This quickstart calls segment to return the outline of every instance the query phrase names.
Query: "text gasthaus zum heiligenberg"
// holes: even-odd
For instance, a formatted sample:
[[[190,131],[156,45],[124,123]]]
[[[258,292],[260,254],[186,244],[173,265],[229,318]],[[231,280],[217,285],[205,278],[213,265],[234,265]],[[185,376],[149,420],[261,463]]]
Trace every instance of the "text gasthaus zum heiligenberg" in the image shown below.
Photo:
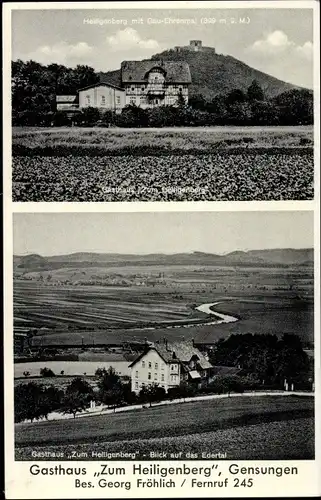
[[[45,467],[35,463],[30,466],[29,471],[32,476],[72,476],[74,483],[74,487],[87,489],[94,488],[101,488],[129,490],[133,487],[140,488],[181,488],[185,487],[194,488],[224,488],[228,487],[239,488],[251,488],[259,476],[274,476],[278,478],[288,475],[298,475],[298,467],[288,466],[241,466],[237,463],[233,463],[227,466],[223,462],[205,466],[197,466],[184,464],[179,466],[174,466],[155,464],[139,464],[135,463],[118,466],[106,464],[97,464],[97,468],[92,473],[85,467],[67,467],[60,465]]]

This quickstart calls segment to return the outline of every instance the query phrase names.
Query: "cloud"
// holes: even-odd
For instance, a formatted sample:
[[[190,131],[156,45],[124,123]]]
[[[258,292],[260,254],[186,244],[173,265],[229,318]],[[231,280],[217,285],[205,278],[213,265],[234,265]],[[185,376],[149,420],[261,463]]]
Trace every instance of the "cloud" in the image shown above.
[[[277,30],[270,33],[266,34],[264,38],[256,41],[252,45],[246,49],[246,52],[262,57],[269,57],[278,56],[281,54],[295,54],[307,59],[311,59],[313,52],[313,44],[309,41],[305,42],[302,46],[296,44],[292,41],[289,38],[283,31]]]
[[[245,49],[244,54],[244,61],[251,66],[259,70],[269,74],[284,81],[288,81],[300,86],[312,88],[313,84],[313,71],[312,67],[313,53],[313,45],[311,41],[306,41],[304,44],[300,45],[291,40],[286,33],[280,30],[276,30],[266,34],[262,38],[257,40],[250,46]]]
[[[27,59],[31,59],[44,64],[56,63],[61,64],[75,63],[80,62],[84,62],[93,52],[93,48],[85,42],[79,42],[74,45],[64,42],[60,42],[50,46],[48,45],[42,46],[27,55]]]
[[[283,52],[291,48],[295,44],[290,41],[288,37],[284,32],[280,31],[274,31],[274,32],[267,34],[265,38],[260,40],[255,41],[252,46],[250,46],[247,50],[254,53],[260,54],[273,55],[277,52]]]
[[[160,49],[160,45],[156,40],[152,39],[142,39],[138,32],[132,28],[125,28],[124,30],[120,30],[114,35],[108,36],[106,40],[111,50],[116,51],[121,51],[137,49],[142,50],[151,51]]]
[[[296,51],[299,56],[310,61],[312,61],[313,57],[313,46],[312,42],[308,41],[304,43],[304,45],[296,47]]]

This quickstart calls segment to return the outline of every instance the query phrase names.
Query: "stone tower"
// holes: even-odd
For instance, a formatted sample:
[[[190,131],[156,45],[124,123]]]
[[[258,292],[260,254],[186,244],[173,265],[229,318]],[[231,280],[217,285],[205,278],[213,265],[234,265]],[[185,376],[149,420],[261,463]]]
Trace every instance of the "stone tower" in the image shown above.
[[[190,50],[197,51],[198,51],[202,50],[202,41],[200,40],[191,40],[190,43]]]

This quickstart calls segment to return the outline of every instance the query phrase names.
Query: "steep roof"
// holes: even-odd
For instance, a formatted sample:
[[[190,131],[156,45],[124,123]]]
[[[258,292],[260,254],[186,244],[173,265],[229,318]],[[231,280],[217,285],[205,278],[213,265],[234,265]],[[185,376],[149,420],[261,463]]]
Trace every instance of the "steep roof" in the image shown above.
[[[121,75],[122,83],[142,83],[147,81],[147,75],[150,70],[154,68],[159,68],[164,71],[167,84],[168,83],[182,83],[186,84],[191,83],[191,76],[189,66],[185,61],[169,61],[147,60],[142,61],[123,61],[121,64]]]
[[[199,366],[203,369],[208,369],[212,368],[212,366],[202,353],[195,347],[193,345],[192,341],[182,341],[180,342],[156,344],[150,347],[144,352],[139,355],[129,366],[131,367],[135,365],[148,351],[152,349],[156,351],[166,363],[178,362],[187,363],[190,361],[193,356],[197,356]]]

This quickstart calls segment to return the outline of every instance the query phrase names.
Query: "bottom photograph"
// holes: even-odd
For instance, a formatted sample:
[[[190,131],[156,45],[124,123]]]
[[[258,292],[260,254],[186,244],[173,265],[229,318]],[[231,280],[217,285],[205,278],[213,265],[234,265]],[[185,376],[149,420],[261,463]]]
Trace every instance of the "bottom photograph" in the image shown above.
[[[315,455],[314,414],[314,252],[313,211],[263,211],[256,211],[15,213],[13,219],[13,315],[15,460],[214,460],[276,460],[313,459]]]

